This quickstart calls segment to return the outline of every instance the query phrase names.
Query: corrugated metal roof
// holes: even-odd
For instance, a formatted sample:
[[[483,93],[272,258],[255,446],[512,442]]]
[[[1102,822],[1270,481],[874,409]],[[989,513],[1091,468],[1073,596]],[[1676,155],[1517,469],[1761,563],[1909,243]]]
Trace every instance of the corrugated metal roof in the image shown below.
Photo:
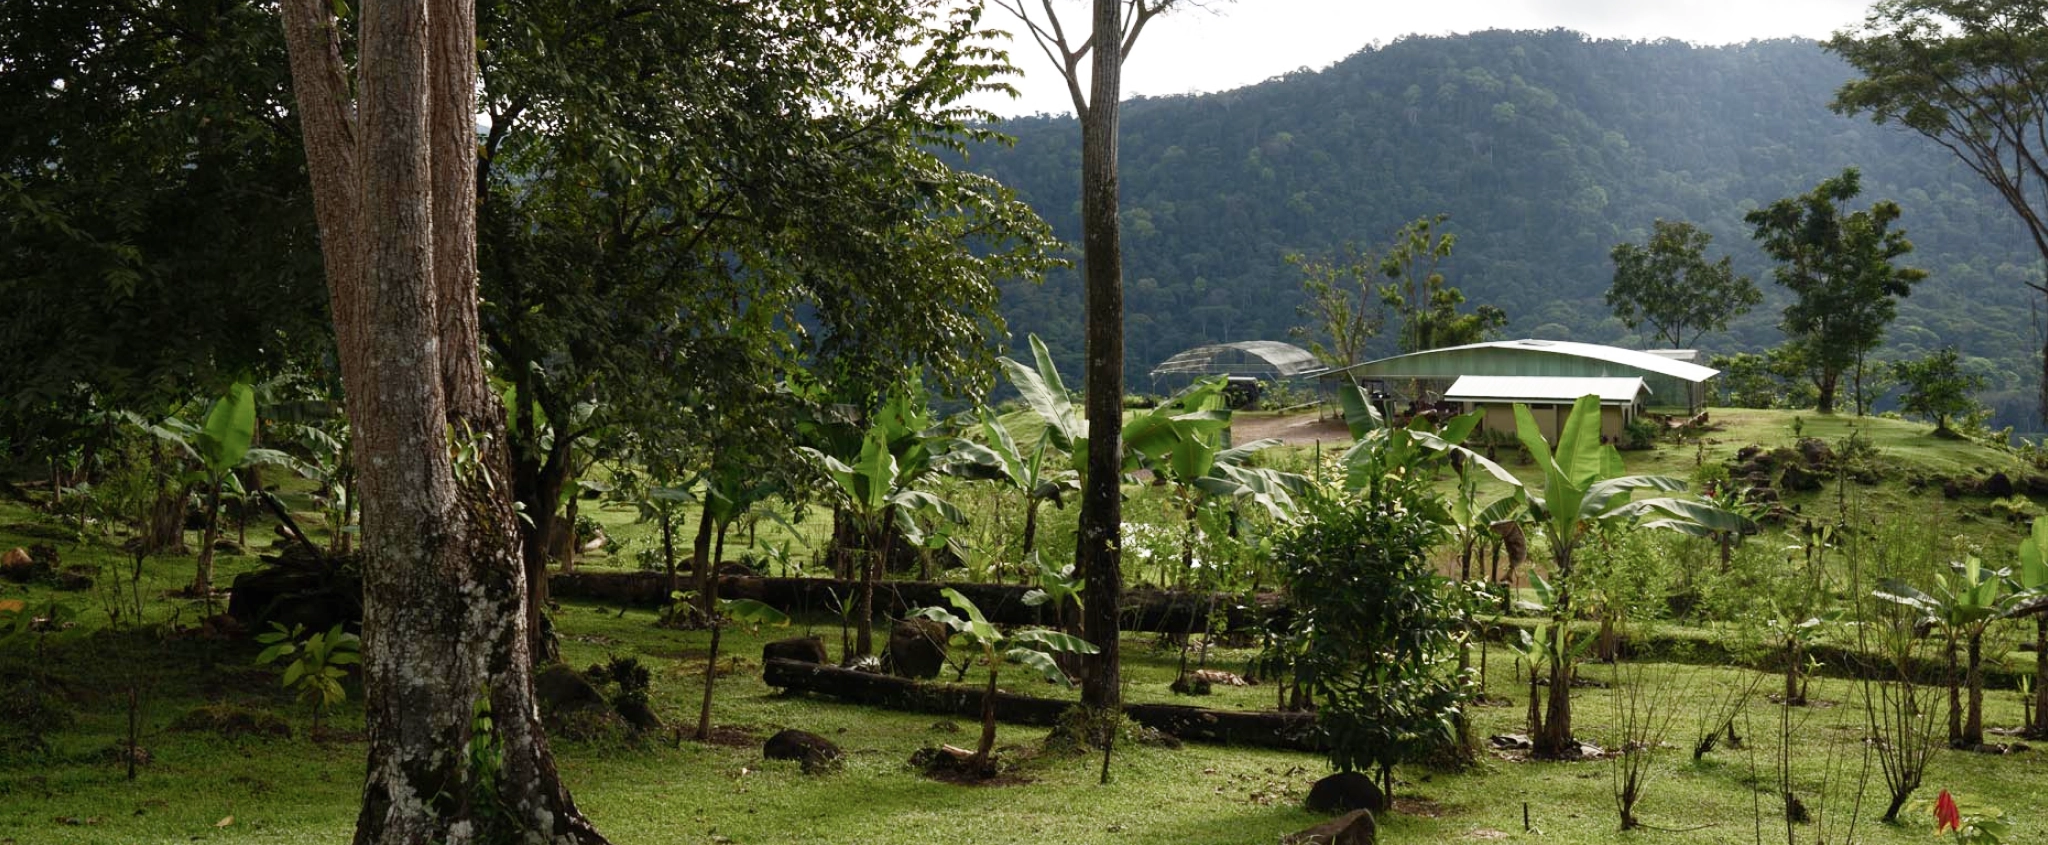
[[[1531,339],[1485,342],[1407,354],[1363,363],[1347,369],[1394,377],[1437,376],[1424,367],[1415,372],[1404,371],[1405,364],[1420,363],[1431,358],[1498,350],[1524,354],[1533,353],[1548,354],[1594,360],[1648,373],[1662,375],[1696,383],[1703,382],[1719,374],[1718,370],[1692,363],[1675,360],[1648,352],[1580,342]]]
[[[1316,374],[1326,368],[1310,352],[1288,343],[1262,340],[1208,345],[1186,350],[1171,357],[1150,371],[1153,377],[1168,374],[1216,374],[1243,370],[1222,364],[1219,360],[1231,352],[1236,352],[1261,360],[1276,375],[1287,377]]]
[[[1442,396],[1448,401],[1483,402],[1570,402],[1589,394],[1599,396],[1603,404],[1630,404],[1639,395],[1650,391],[1641,378],[1579,377],[1468,376],[1460,376]]]

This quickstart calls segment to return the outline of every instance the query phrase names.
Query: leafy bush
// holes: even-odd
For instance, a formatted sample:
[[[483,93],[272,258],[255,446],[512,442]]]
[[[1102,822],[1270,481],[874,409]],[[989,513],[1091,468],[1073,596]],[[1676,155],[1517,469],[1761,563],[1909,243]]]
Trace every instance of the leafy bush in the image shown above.
[[[1395,764],[1429,757],[1454,741],[1457,715],[1469,692],[1468,680],[1457,671],[1455,658],[1460,622],[1448,580],[1436,574],[1427,553],[1445,536],[1443,526],[1428,515],[1443,510],[1424,483],[1394,480],[1345,496],[1315,496],[1307,502],[1305,520],[1278,542],[1277,557],[1287,572],[1295,610],[1290,633],[1303,644],[1296,667],[1316,698],[1330,762],[1341,771],[1377,769],[1383,794],[1391,795],[1391,769]]]

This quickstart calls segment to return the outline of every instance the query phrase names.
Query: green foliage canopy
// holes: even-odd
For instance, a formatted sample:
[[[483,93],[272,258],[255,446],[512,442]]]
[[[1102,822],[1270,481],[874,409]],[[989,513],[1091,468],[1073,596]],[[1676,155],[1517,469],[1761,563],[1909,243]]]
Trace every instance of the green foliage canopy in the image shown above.
[[[1729,321],[1744,314],[1762,301],[1762,294],[1748,277],[1735,274],[1729,256],[1710,263],[1704,254],[1713,236],[1688,222],[1657,219],[1653,224],[1653,233],[1646,244],[1621,243],[1609,253],[1614,266],[1613,286],[1607,291],[1606,302],[1631,331],[1647,323],[1669,348],[1685,349],[1707,331],[1726,331]]]

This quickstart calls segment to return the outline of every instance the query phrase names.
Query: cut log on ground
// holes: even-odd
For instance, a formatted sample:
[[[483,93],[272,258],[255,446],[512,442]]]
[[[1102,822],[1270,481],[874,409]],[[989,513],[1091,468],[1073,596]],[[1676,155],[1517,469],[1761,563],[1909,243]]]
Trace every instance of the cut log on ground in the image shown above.
[[[834,667],[776,659],[765,663],[763,677],[767,685],[787,691],[826,695],[855,703],[898,710],[980,719],[982,690],[977,687],[931,683]],[[1319,737],[1312,714],[1219,710],[1169,704],[1125,704],[1125,715],[1140,725],[1168,733],[1182,740],[1306,751],[1319,749]],[[996,698],[997,719],[1002,722],[1050,727],[1077,702],[999,692]]]
[[[950,586],[974,602],[997,625],[1054,625],[1056,621],[1048,606],[1027,606],[1022,599],[1033,588],[1011,585],[884,580],[876,585],[876,611],[899,618],[915,607],[951,606],[939,591]],[[718,593],[723,598],[756,600],[790,614],[835,612],[840,602],[852,600],[859,585],[858,581],[820,578],[720,577]],[[597,601],[611,604],[655,608],[669,605],[668,580],[662,573],[622,572],[581,571],[554,574],[549,578],[552,598]],[[1124,591],[1123,630],[1132,631],[1183,633],[1203,630],[1202,621],[1210,609],[1209,597],[1202,593],[1139,588]],[[1258,622],[1251,608],[1241,607],[1241,595],[1216,594],[1214,606],[1227,612],[1229,630],[1249,630]],[[1260,595],[1258,605],[1266,610],[1278,607],[1283,600],[1277,593]]]

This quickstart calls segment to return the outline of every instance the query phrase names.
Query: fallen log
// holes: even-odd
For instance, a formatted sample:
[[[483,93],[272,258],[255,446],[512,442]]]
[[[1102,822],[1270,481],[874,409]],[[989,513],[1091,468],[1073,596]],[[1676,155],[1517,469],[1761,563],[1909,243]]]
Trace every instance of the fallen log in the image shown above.
[[[884,580],[876,585],[877,612],[898,618],[919,607],[949,605],[939,591],[950,586],[974,602],[990,620],[1000,625],[1052,626],[1057,622],[1049,607],[1025,605],[1024,597],[1032,588],[1015,585]],[[719,594],[724,597],[756,600],[789,614],[836,613],[841,604],[856,595],[860,582],[840,579],[720,576]],[[662,573],[582,571],[551,574],[549,591],[553,598],[598,601],[612,604],[654,608],[669,604],[668,581]],[[1142,588],[1125,591],[1122,614],[1124,631],[1199,633],[1210,608],[1210,597],[1203,593]],[[1262,610],[1278,607],[1283,601],[1278,594],[1260,594],[1255,606],[1246,606],[1240,595],[1219,593],[1214,596],[1214,606],[1224,611],[1229,630],[1249,630],[1256,625]]]
[[[825,695],[854,703],[891,709],[981,719],[982,688],[925,682],[817,664],[775,659],[765,662],[762,679],[769,686],[786,691]],[[1222,710],[1167,704],[1125,704],[1125,715],[1136,723],[1190,741],[1315,752],[1320,748],[1313,714]],[[995,704],[999,722],[1051,727],[1075,702],[998,691]]]

